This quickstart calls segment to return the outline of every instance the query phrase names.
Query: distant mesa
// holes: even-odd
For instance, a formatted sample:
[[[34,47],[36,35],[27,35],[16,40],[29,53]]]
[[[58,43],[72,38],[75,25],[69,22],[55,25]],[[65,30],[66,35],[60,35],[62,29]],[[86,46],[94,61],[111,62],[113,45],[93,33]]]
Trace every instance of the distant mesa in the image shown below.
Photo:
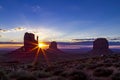
[[[52,41],[49,46],[49,47],[46,51],[49,53],[63,53],[59,48],[58,50],[57,43],[56,41]]]
[[[57,47],[57,43],[54,41],[50,43],[52,44],[49,45],[49,49],[59,49]]]
[[[102,49],[108,49],[109,47],[109,45],[107,39],[103,38],[100,38],[96,39],[93,43],[93,49],[95,50],[100,49],[104,50]]]
[[[109,44],[107,39],[105,38],[97,38],[93,43],[93,48],[91,52],[95,54],[108,54],[113,52],[109,49]]]
[[[35,40],[35,35],[32,33],[30,33],[26,32],[24,36],[24,47],[25,51],[29,51],[38,45],[38,37],[37,35],[37,40]]]

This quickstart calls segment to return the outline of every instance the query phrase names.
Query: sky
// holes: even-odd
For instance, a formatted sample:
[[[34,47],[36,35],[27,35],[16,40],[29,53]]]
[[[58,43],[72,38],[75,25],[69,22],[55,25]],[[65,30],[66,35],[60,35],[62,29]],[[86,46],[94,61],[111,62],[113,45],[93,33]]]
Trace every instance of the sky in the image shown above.
[[[24,32],[29,32],[33,33],[37,36],[39,36],[39,40],[42,41],[64,41],[62,42],[69,41],[81,41],[86,39],[87,40],[95,38],[104,37],[114,41],[120,41],[120,0],[0,0],[0,42],[23,42]]]

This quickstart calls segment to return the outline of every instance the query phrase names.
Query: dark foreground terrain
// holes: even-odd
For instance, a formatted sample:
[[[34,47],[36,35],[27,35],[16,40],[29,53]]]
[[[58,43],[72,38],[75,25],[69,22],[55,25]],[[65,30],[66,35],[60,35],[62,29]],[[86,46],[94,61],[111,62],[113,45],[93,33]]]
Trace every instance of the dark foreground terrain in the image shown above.
[[[21,57],[23,61],[20,62],[21,61],[10,61],[9,57],[8,57],[4,59],[8,59],[5,61],[7,62],[3,61],[5,56],[7,55],[3,55],[1,56],[0,71],[0,80],[120,80],[120,55],[119,53],[117,54],[104,55],[100,55],[76,54],[69,53],[67,54],[58,54],[60,55],[54,54],[46,54],[48,58],[46,63],[46,58],[45,60],[39,59],[38,60],[36,63],[36,64],[33,65],[33,63],[28,61],[27,62],[23,62],[27,59],[23,59],[26,57]],[[38,56],[41,57],[43,58],[43,56]],[[26,58],[28,58],[27,56]],[[30,60],[30,57],[29,58]]]

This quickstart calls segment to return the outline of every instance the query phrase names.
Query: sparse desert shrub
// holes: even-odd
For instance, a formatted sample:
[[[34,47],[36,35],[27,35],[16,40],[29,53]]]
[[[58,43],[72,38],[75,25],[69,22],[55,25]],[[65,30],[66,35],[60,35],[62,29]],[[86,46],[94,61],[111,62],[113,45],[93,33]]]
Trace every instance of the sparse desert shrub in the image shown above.
[[[99,77],[106,77],[110,76],[113,72],[113,70],[109,69],[101,68],[97,68],[93,73],[94,76]]]
[[[104,63],[104,66],[107,67],[111,67],[112,65],[112,63]]]
[[[77,70],[74,70],[70,71],[64,72],[60,75],[66,78],[70,78],[67,80],[87,80],[87,76],[84,72]]]
[[[120,80],[120,72],[116,73],[112,76],[112,80]]]
[[[94,79],[90,79],[93,80],[101,80],[103,79],[96,78]]]
[[[51,76],[51,73],[43,71],[33,71],[32,73],[35,77],[42,78],[46,78]]]
[[[55,75],[59,75],[64,71],[61,69],[57,69],[53,71],[52,74]]]
[[[37,80],[35,77],[31,76],[20,76],[22,77],[18,77],[17,80]]]
[[[72,72],[77,71],[75,70],[72,68],[73,69],[68,69],[64,71],[59,75],[65,77],[66,77],[70,75]]]
[[[5,70],[6,74],[8,74],[13,70]]]
[[[45,70],[45,72],[50,72],[58,68],[54,66],[50,66],[52,67],[47,67]]]
[[[10,72],[8,75],[9,78],[15,78],[19,77],[19,75],[15,70],[14,72]]]
[[[87,64],[87,69],[95,69],[99,67],[102,67],[104,65],[102,64],[89,64],[88,66]]]
[[[116,68],[120,67],[120,63],[116,63],[112,65],[116,67]]]
[[[87,75],[84,73],[80,71],[74,71],[76,72],[72,72],[69,76],[70,76],[70,79],[68,80],[87,80]]]
[[[26,68],[29,69],[33,68],[33,65],[28,64],[27,66],[26,64]]]
[[[67,80],[63,77],[59,76],[52,76],[54,77],[50,77],[46,80]]]
[[[8,77],[6,75],[4,70],[0,70],[0,80],[8,80]]]
[[[105,59],[103,63],[112,63],[111,59]]]
[[[79,65],[75,68],[78,69],[80,70],[85,68],[85,65],[83,64]]]
[[[18,80],[37,80],[35,77],[28,72],[26,71],[15,71],[13,72],[12,72],[8,75],[10,79],[14,79],[14,78]]]

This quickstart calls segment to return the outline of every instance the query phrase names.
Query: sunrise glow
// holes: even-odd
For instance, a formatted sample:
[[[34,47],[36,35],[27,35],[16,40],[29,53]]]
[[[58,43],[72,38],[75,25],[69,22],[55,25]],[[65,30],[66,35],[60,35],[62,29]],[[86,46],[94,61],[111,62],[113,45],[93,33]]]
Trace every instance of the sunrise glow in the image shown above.
[[[45,50],[44,52],[44,48],[47,48],[48,46],[48,44],[41,42],[40,43],[39,41],[38,46],[36,46],[33,50],[37,48],[37,50],[33,63],[33,65],[36,64],[37,60],[38,62],[38,56],[40,53],[43,54],[44,57],[48,65],[50,65],[49,60],[47,56]]]
[[[41,41],[38,45],[39,48],[46,48],[48,45],[42,42]]]

